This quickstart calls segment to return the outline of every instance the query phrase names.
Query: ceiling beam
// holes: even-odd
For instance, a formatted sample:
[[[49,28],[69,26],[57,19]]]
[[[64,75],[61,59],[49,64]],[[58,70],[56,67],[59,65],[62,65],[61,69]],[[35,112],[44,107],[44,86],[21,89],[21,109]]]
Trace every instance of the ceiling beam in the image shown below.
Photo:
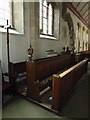
[[[85,13],[84,19],[87,19],[85,18],[89,17],[88,11],[86,15]]]
[[[87,1],[79,12],[81,12],[88,3]]]
[[[85,18],[86,21],[90,21],[90,12]]]
[[[89,6],[88,9],[84,12],[82,16],[84,16],[84,15],[90,8]]]
[[[76,7],[77,8],[79,6],[80,2],[79,1]]]
[[[81,15],[76,9],[73,4],[72,5],[69,1],[67,4],[68,9],[69,8],[80,20],[81,22],[82,20],[82,22],[86,27],[90,29],[89,25],[87,23]]]

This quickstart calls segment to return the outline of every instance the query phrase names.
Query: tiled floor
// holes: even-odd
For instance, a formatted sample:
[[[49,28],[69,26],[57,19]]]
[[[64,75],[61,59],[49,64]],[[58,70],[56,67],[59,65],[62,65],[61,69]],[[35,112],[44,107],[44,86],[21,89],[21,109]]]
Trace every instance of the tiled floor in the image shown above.
[[[17,97],[16,100],[12,101],[12,102],[3,108],[3,115],[2,113],[4,119],[5,118],[57,118],[59,117],[53,114],[54,113],[49,112],[46,110],[45,110],[37,105],[30,102],[30,101],[20,98],[22,97]]]

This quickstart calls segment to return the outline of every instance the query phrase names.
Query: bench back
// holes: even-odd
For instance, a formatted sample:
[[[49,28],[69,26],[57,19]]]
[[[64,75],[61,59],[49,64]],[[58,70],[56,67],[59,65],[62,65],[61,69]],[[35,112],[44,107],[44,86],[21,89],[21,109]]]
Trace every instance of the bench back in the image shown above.
[[[90,50],[82,52],[82,57],[83,59],[87,58],[89,62],[90,60]]]
[[[66,54],[68,55],[57,56],[49,58],[38,60],[37,60],[33,61],[35,60],[31,61],[32,60],[27,61],[26,65],[27,67],[27,76],[30,76],[27,78],[31,81],[35,81],[37,80],[41,81],[47,77],[51,76],[52,74],[56,73],[61,70],[65,68],[70,66],[72,63],[72,61],[75,59],[72,59],[72,55],[70,54]]]
[[[57,75],[53,75],[52,88],[52,108],[57,111],[59,111],[60,107],[66,99],[69,94],[70,96],[71,91],[74,87],[76,84],[87,71],[87,60],[88,59],[84,60],[71,67],[62,73],[58,75],[56,74]]]
[[[26,72],[26,61],[22,62],[14,63],[10,62],[9,64],[10,68],[10,74],[12,74],[12,75],[21,73]]]

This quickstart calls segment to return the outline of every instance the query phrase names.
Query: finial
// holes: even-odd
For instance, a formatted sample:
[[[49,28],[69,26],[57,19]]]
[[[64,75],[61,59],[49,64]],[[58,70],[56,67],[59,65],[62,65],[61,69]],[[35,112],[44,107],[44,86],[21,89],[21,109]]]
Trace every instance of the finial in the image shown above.
[[[30,46],[27,51],[28,53],[29,60],[30,59],[32,59],[33,55],[33,49],[30,43]]]

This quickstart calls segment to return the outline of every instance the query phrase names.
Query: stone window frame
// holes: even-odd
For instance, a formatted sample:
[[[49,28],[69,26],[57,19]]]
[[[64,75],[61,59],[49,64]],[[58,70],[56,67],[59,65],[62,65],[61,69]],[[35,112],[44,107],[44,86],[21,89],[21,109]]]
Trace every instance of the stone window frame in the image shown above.
[[[53,10],[54,8],[52,3],[51,2],[47,2],[47,0],[40,0],[40,9],[41,7],[40,16],[41,20],[40,18],[41,22],[40,23],[41,29],[40,30],[40,34],[49,36],[53,36],[53,28],[54,24],[53,26],[54,22],[54,14]],[[49,32],[49,19],[50,21],[49,16],[52,20],[52,24],[51,22],[52,26],[51,24],[50,29],[52,29],[52,31],[50,35]],[[51,4],[52,9],[51,10],[52,14],[50,17],[49,12],[50,8],[49,7]],[[44,19],[46,19],[46,25],[44,25]],[[46,27],[46,33],[44,33],[44,27]],[[44,9],[46,8],[46,17],[45,14]],[[45,1],[47,5],[45,7],[44,3]]]
[[[44,34],[41,32],[40,27],[40,2],[39,5],[39,34],[40,38],[41,38],[45,39],[43,38],[48,39],[55,40],[59,40],[60,36],[60,12],[61,6],[60,8],[60,3],[53,2],[49,2],[52,3],[53,9],[53,24],[52,28],[53,34],[52,35]]]

